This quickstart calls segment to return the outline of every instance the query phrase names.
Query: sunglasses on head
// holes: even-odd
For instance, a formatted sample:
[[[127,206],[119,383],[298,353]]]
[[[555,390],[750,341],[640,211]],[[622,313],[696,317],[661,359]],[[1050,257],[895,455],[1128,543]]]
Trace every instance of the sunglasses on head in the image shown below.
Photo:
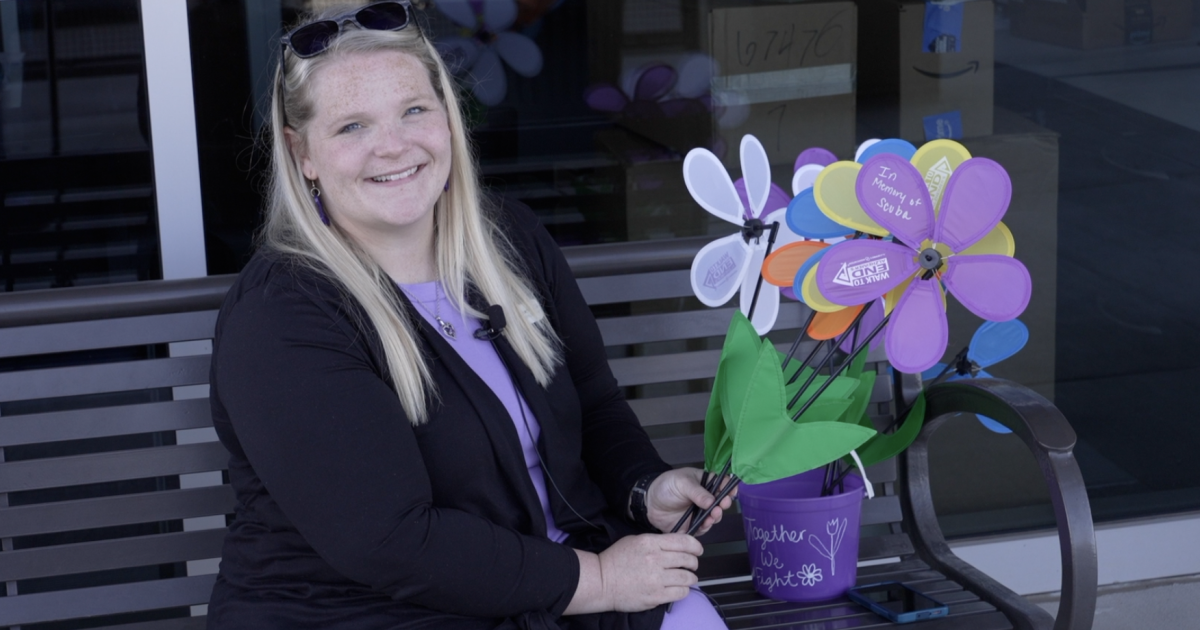
[[[394,1],[376,2],[328,19],[324,19],[299,26],[282,38],[282,44],[300,58],[309,58],[323,53],[341,32],[344,24],[352,23],[364,30],[396,31],[407,27],[411,21],[409,1]]]

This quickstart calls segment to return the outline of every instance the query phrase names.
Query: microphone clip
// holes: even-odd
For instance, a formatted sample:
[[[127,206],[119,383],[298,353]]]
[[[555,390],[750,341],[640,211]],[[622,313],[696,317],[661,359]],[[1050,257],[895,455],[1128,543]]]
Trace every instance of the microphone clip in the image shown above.
[[[499,337],[506,325],[506,320],[503,309],[500,305],[490,305],[485,310],[488,320],[484,323],[484,327],[478,329],[472,334],[476,339],[488,341],[492,341]]]

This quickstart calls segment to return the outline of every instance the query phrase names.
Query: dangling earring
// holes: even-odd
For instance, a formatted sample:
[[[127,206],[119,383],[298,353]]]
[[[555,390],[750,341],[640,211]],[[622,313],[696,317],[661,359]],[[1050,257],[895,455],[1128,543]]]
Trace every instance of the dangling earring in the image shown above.
[[[450,180],[448,179],[445,184],[443,188],[444,192],[448,192],[450,185]]]
[[[320,196],[321,194],[314,181],[310,182],[311,186],[310,192],[317,209],[320,220],[326,226],[330,226],[330,221],[323,206]]]

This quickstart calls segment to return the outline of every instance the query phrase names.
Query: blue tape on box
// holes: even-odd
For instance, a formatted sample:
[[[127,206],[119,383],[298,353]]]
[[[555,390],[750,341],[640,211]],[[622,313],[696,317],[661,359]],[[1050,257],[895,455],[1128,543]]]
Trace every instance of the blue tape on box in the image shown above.
[[[964,7],[962,3],[950,5],[932,2],[926,2],[923,37],[923,51],[930,53],[948,53],[961,51]]]
[[[926,141],[938,139],[961,139],[963,135],[962,117],[960,111],[956,110],[948,112],[932,115],[923,118],[923,123]]]

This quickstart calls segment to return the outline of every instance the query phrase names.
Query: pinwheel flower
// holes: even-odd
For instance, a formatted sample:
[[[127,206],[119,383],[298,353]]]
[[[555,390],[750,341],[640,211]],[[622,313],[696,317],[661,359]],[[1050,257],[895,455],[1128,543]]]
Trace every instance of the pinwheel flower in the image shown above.
[[[894,242],[862,239],[842,242],[829,248],[817,268],[814,281],[822,297],[837,305],[857,305],[878,298],[911,279],[896,303],[886,330],[885,347],[892,366],[903,372],[916,373],[932,367],[945,353],[948,335],[943,284],[968,310],[988,321],[1007,321],[1020,315],[1029,302],[1032,280],[1022,263],[1004,254],[965,254],[966,250],[992,232],[1006,211],[1011,197],[1011,182],[1001,165],[984,158],[972,158],[961,163],[946,180],[937,214],[925,178],[905,157],[883,153],[867,160],[856,177],[855,192],[859,205],[871,221],[893,234]]]
[[[926,387],[943,379],[950,381],[966,378],[993,378],[985,369],[1014,355],[1025,346],[1029,338],[1028,328],[1018,318],[1005,322],[984,322],[974,333],[970,342],[950,364],[939,362],[921,374]],[[981,424],[995,433],[1008,434],[1012,431],[993,419],[976,414]]]
[[[770,167],[765,149],[753,135],[745,135],[741,141],[740,154],[746,203],[719,159],[710,150],[699,148],[691,150],[685,158],[683,166],[684,180],[689,191],[698,204],[713,215],[741,227],[740,231],[709,243],[696,254],[691,269],[692,289],[702,303],[711,307],[722,306],[741,288],[740,308],[743,313],[750,313],[767,247],[772,222],[781,224],[775,242],[779,246],[799,239],[785,226],[786,207],[769,208],[772,189]],[[759,335],[766,334],[773,326],[778,314],[780,293],[778,287],[763,282],[751,321]]]
[[[598,83],[588,87],[583,96],[588,106],[595,110],[621,114],[631,118],[668,118],[689,113],[711,112],[713,106],[709,91],[712,77],[715,73],[715,62],[707,55],[697,53],[685,57],[679,63],[679,69],[659,60],[626,71],[621,78],[620,87],[607,83]]]
[[[534,42],[524,34],[508,31],[518,17],[518,7],[515,0],[438,0],[436,7],[452,21],[463,28],[464,35],[442,37],[437,40],[436,46],[452,73],[459,75],[467,73],[469,87],[477,100],[488,107],[502,102],[507,92],[507,82],[501,60],[522,77],[532,77],[540,74],[543,64],[542,52]]]
[[[625,89],[606,83],[594,84],[585,90],[584,101],[593,109],[606,112],[623,114],[631,117],[645,117],[650,118],[664,115],[660,102],[671,92],[678,79],[678,74],[675,69],[664,63],[652,63],[637,69],[625,77],[623,84],[630,84]]]
[[[798,269],[817,251],[827,246],[822,239],[827,238],[821,230],[831,224],[837,228],[830,234],[842,237],[850,232],[845,228],[833,223],[821,213],[812,200],[811,188],[820,172],[828,165],[837,161],[836,156],[824,148],[814,147],[801,152],[795,162],[792,183],[793,198],[788,202],[785,214],[786,224],[793,233],[805,239],[818,239],[793,242],[779,247],[764,261],[763,272],[766,281],[780,288],[782,295],[795,300],[801,299],[793,291],[794,278]],[[799,210],[799,206],[810,204],[815,214]],[[795,221],[801,215],[813,221]]]

